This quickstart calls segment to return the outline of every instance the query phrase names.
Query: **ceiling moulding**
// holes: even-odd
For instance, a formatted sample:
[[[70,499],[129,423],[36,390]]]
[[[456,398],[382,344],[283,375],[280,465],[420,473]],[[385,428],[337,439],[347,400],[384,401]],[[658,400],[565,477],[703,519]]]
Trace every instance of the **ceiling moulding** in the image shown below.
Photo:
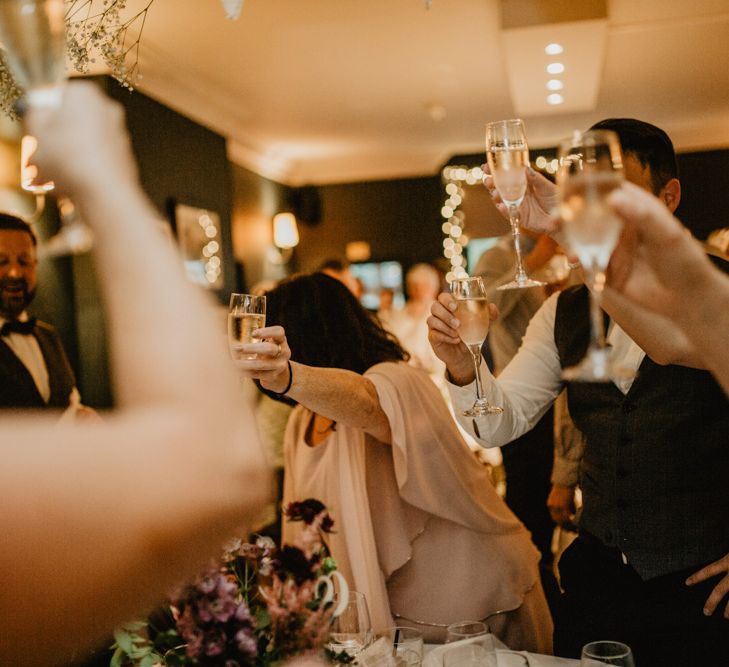
[[[591,111],[595,110],[606,52],[608,29],[608,19],[596,19],[562,23],[553,23],[503,30],[501,36],[504,58],[511,97],[516,115],[521,116],[543,115]],[[564,100],[561,104],[552,105],[547,102],[548,95],[553,92],[547,88],[547,81],[557,79],[564,85],[558,92]],[[557,55],[547,55],[544,48],[553,42],[563,46],[563,52]],[[551,62],[564,64],[564,72],[554,75],[547,73],[547,67]]]
[[[572,0],[500,0],[501,26],[502,30],[558,23],[565,23],[588,20],[606,19],[608,17],[607,0],[580,0],[576,2]]]
[[[262,155],[258,152],[245,146],[234,140],[228,139],[226,143],[227,156],[229,161],[256,173],[264,177],[282,184],[291,185],[291,163],[283,157],[276,158]]]

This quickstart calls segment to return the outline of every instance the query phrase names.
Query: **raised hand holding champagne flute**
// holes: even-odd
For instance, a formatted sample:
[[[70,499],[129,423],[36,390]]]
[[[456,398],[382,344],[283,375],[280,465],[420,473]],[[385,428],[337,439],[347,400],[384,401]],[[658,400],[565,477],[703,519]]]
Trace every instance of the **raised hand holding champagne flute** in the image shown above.
[[[526,288],[542,286],[546,283],[529,278],[524,268],[521,250],[519,226],[520,222],[519,209],[526,193],[527,185],[526,170],[529,164],[529,155],[524,124],[520,119],[491,122],[486,127],[486,150],[488,166],[499,194],[506,207],[513,237],[517,263],[516,274],[512,281],[497,288],[501,290]]]
[[[19,111],[26,105],[34,110],[52,113],[60,107],[66,82],[66,21],[64,0],[0,0],[0,42],[9,68],[23,95],[18,106]],[[40,256],[51,256],[82,253],[90,250],[93,240],[91,230],[74,212],[74,206],[64,197],[61,212],[62,227],[57,234],[43,243],[39,250]],[[38,212],[42,212],[44,204],[43,195],[54,188],[52,183],[34,184],[26,182],[23,187],[36,195]],[[25,154],[21,167],[29,174],[28,162],[32,159],[33,149]],[[34,139],[27,137],[26,144]]]
[[[474,417],[489,414],[497,414],[503,411],[502,407],[492,406],[485,398],[480,373],[481,347],[488,333],[490,322],[490,315],[489,306],[483,281],[480,277],[457,279],[451,282],[451,291],[456,301],[455,316],[460,322],[458,332],[461,339],[468,348],[473,358],[476,382],[476,400],[471,408],[463,412],[464,416]]]
[[[589,290],[590,306],[590,343],[585,357],[578,364],[563,371],[563,379],[574,381],[607,382],[632,376],[633,372],[612,363],[610,359],[610,348],[607,343],[601,304],[608,263],[621,233],[622,221],[607,204],[607,196],[623,183],[623,166],[619,139],[613,131],[595,130],[583,133],[575,132],[572,137],[561,142],[558,155],[560,164],[557,176],[559,207],[563,232],[572,252],[576,254],[582,264]]]

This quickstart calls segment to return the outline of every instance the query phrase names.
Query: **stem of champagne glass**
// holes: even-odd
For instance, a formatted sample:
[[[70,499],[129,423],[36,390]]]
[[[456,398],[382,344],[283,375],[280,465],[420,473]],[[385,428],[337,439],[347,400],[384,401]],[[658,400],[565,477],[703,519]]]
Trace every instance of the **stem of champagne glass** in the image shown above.
[[[589,291],[590,307],[591,329],[591,338],[590,347],[603,350],[607,347],[603,313],[601,308],[602,296],[606,280],[606,274],[605,269],[599,268],[593,264],[589,271],[590,275],[592,287]]]
[[[520,244],[520,233],[519,228],[520,220],[520,216],[517,205],[512,204],[508,206],[508,213],[517,261],[517,268],[516,281],[519,282],[527,279],[527,275],[523,267],[522,254]]]
[[[481,375],[480,371],[481,355],[481,344],[475,344],[473,345],[469,345],[469,349],[472,355],[475,369],[476,385],[476,393],[477,401],[480,401],[483,397],[483,392]]]

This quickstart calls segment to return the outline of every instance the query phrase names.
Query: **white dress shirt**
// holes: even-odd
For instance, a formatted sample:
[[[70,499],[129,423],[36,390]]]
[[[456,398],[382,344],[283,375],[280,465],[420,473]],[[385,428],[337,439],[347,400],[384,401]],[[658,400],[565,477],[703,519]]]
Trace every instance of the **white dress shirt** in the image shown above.
[[[12,333],[2,336],[2,340],[7,344],[23,364],[31,375],[43,400],[47,403],[50,398],[50,387],[48,370],[38,341],[34,335],[26,335],[18,333]],[[23,312],[18,318],[19,322],[29,320],[27,313]],[[0,327],[7,321],[0,316]]]
[[[504,445],[531,429],[546,411],[562,389],[561,374],[562,370],[554,336],[558,292],[547,299],[531,320],[518,352],[496,380],[484,362],[480,365],[485,397],[492,405],[504,407],[502,414],[492,414],[477,418],[478,435],[477,440],[482,446],[491,447]],[[607,338],[608,343],[613,347],[612,358],[615,362],[636,372],[646,353],[615,323],[611,321]],[[475,381],[467,385],[460,387],[449,382],[448,386],[458,420],[466,430],[475,434],[473,419],[461,416],[462,411],[472,406],[476,391]],[[614,383],[624,395],[630,390],[633,379],[627,379]]]

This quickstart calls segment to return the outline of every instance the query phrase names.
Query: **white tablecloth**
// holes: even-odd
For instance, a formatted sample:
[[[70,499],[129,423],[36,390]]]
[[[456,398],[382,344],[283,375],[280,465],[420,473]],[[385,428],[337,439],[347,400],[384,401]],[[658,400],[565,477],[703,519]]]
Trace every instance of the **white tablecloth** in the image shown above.
[[[520,652],[527,656],[530,667],[579,667],[581,661],[572,659],[544,655],[527,652]],[[438,645],[426,645],[422,667],[443,667],[443,653],[454,646],[468,643],[473,640],[466,640],[450,644]],[[513,667],[522,665],[513,654],[497,637],[493,636],[494,644],[496,648],[498,667]]]

